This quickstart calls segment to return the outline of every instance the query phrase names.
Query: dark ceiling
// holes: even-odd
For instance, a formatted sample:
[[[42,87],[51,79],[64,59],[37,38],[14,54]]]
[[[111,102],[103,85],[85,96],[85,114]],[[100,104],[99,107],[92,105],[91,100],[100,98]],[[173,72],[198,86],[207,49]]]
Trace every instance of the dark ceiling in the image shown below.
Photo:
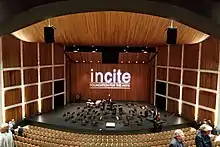
[[[74,13],[86,12],[97,11],[122,11],[142,13],[170,18],[192,27],[210,35],[220,38],[220,15],[218,15],[220,10],[220,2],[212,0],[131,0],[104,0],[106,1],[100,0],[0,0],[0,35],[2,35],[10,33],[32,24],[51,17]]]

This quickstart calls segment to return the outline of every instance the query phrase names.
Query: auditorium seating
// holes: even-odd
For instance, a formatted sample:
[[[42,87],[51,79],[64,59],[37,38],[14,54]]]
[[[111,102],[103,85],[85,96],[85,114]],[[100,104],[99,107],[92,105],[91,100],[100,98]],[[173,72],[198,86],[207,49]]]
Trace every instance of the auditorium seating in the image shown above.
[[[68,146],[77,147],[85,147],[98,146],[114,147],[125,146],[129,147],[133,146],[137,147],[149,147],[147,146],[160,147],[167,146],[173,136],[173,134],[174,130],[161,132],[159,133],[140,134],[126,135],[97,135],[91,134],[73,133],[55,130],[41,127],[33,126],[28,126],[24,128],[24,135],[23,137],[15,135],[14,134],[15,145],[19,147],[34,147],[38,146],[45,147],[70,147]],[[184,144],[187,146],[191,146],[191,147],[195,146],[194,141],[196,130],[192,128],[185,128],[181,129],[184,131],[185,136],[185,140]],[[220,145],[220,143],[219,143],[214,145],[216,146]]]

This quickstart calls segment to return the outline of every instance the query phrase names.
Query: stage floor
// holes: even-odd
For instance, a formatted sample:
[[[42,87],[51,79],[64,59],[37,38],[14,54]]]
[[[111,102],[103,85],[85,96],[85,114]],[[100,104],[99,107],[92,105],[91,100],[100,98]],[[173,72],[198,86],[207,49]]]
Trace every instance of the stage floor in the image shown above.
[[[81,121],[76,121],[76,123],[72,123],[72,121],[65,121],[63,117],[63,114],[68,112],[72,113],[73,112],[78,112],[77,107],[81,107],[81,109],[87,105],[84,103],[73,103],[64,107],[50,112],[35,116],[29,119],[28,120],[29,123],[33,125],[43,126],[60,130],[63,130],[73,132],[81,132],[102,133],[106,132],[107,133],[123,133],[148,132],[148,133],[153,131],[153,123],[149,120],[152,118],[143,119],[142,125],[140,126],[135,123],[131,121],[129,125],[125,126],[122,122],[123,121],[118,121],[112,118],[111,117],[101,121],[100,120],[97,126],[93,126],[89,124],[85,126],[81,125]],[[161,115],[161,119],[165,119],[164,115],[167,115],[166,119],[168,120],[163,124],[163,130],[167,130],[179,128],[183,127],[187,127],[189,126],[191,122],[183,118],[158,109],[158,111]],[[114,121],[115,123],[115,128],[106,128],[106,122],[112,122]],[[126,107],[127,102],[117,102],[117,104],[124,106],[125,111],[128,111]],[[147,105],[142,102],[143,103],[131,102],[134,104],[138,106],[142,106]],[[141,109],[137,112],[141,111]]]

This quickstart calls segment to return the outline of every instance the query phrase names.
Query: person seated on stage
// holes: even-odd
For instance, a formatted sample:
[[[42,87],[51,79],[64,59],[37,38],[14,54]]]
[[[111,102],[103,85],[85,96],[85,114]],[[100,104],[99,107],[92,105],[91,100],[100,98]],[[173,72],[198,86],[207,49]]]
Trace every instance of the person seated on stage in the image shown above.
[[[11,132],[10,130],[9,132],[9,126],[6,122],[6,124],[3,124],[0,129],[0,146],[3,147],[13,147],[14,146],[13,141],[13,136]]]
[[[161,119],[160,113],[158,113],[155,118],[156,121],[160,121]]]
[[[212,127],[207,124],[202,124],[199,129],[198,133],[196,134],[195,141],[196,147],[212,147],[212,143],[210,135],[211,135]]]
[[[182,130],[178,129],[176,131],[175,129],[174,136],[174,137],[169,144],[169,147],[184,147],[183,142],[184,138],[184,134]]]

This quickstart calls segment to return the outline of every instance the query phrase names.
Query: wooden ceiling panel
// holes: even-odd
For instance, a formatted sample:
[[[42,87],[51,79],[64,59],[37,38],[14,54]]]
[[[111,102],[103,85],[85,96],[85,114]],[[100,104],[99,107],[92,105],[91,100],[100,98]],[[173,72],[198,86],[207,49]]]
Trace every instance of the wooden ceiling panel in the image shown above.
[[[156,45],[165,44],[166,34],[165,30],[170,26],[171,20],[168,19],[150,15],[127,12],[105,11],[103,12],[94,12],[74,14],[57,17],[50,19],[51,24],[56,28],[55,33],[55,39],[57,43],[65,44],[88,45],[111,46],[135,46]],[[206,39],[208,35],[187,26],[177,22],[174,22],[173,25],[178,28],[178,33],[177,44],[190,44],[197,43]],[[13,33],[16,37],[22,40],[29,42],[44,42],[43,27],[49,24],[47,20],[35,24],[28,27],[17,31]]]

